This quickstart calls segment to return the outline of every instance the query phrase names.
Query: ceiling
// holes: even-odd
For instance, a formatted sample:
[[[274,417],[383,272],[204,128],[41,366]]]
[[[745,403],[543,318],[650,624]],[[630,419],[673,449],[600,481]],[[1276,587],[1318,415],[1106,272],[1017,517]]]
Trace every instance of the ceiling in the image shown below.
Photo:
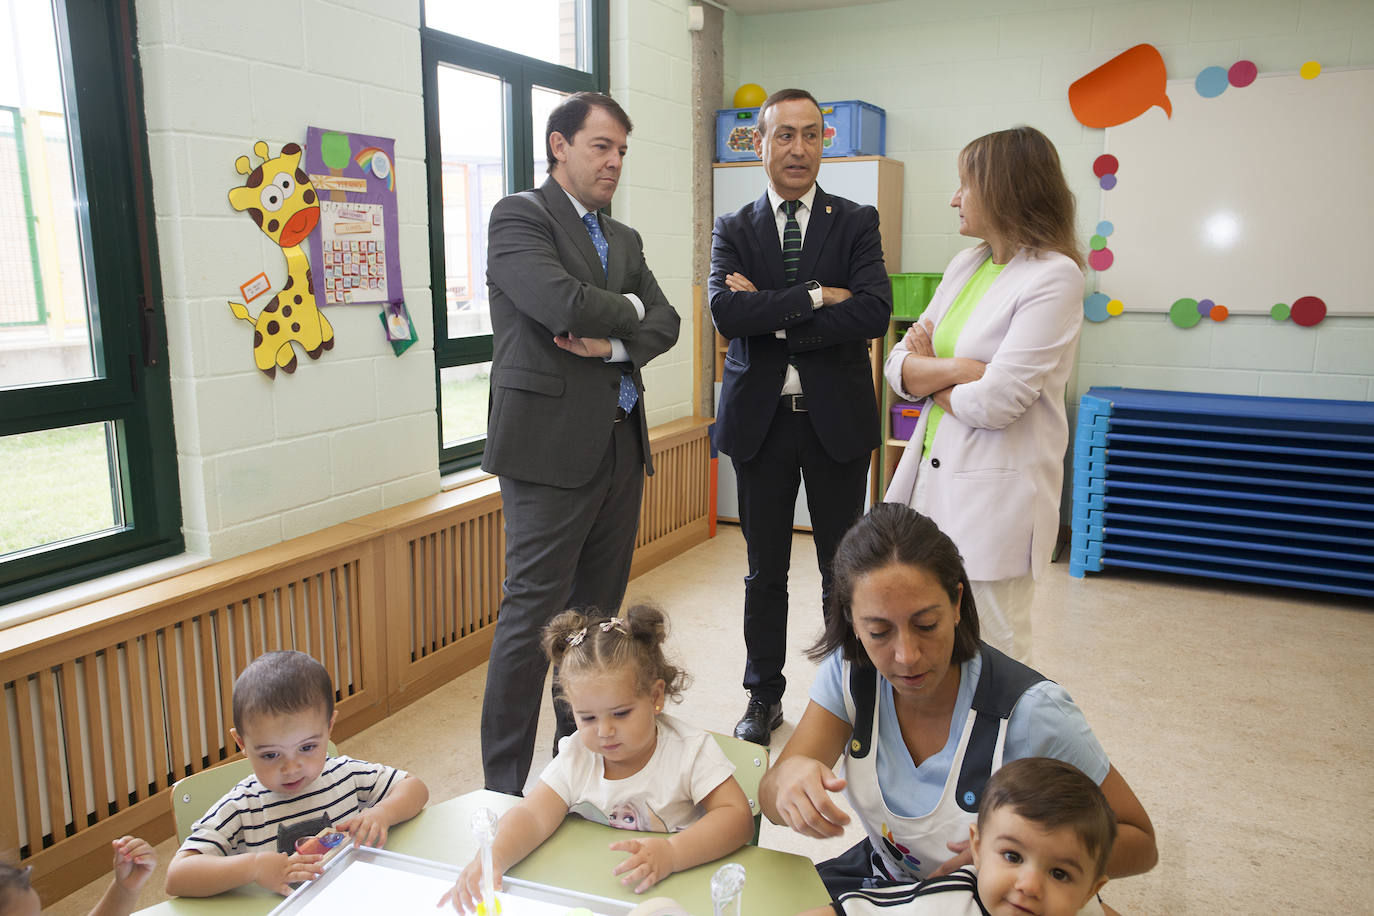
[[[884,0],[713,0],[717,5],[724,6],[737,13],[747,15],[829,9],[862,5],[886,1]]]

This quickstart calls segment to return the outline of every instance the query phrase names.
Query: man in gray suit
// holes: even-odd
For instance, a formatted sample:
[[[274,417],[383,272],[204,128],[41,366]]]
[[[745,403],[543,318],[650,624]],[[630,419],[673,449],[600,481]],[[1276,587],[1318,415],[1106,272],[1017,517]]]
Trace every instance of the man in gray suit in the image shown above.
[[[652,474],[640,369],[676,342],[680,320],[646,265],[638,232],[598,212],[610,203],[621,174],[631,122],[619,103],[600,93],[575,93],[550,114],[545,134],[550,176],[539,189],[507,196],[494,207],[489,225],[487,273],[493,334],[490,411],[483,469],[500,476],[506,537],[506,579],[490,657],[481,728],[485,788],[512,794],[522,793],[531,763],[547,665],[540,646],[541,630],[553,615],[569,607],[594,606],[612,614],[619,609],[629,577],[645,473]],[[576,730],[570,713],[558,708],[556,740]]]

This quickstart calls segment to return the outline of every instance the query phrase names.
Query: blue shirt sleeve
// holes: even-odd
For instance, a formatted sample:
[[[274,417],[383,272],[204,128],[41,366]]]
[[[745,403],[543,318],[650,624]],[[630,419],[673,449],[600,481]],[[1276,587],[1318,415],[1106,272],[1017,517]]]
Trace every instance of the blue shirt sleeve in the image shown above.
[[[844,701],[842,650],[837,648],[821,662],[809,692],[809,698],[843,721],[852,723]]]
[[[1050,757],[1073,764],[1099,785],[1108,774],[1110,761],[1088,724],[1082,712],[1062,687],[1050,681],[1043,681],[1029,688],[1016,705],[1008,721],[1004,757],[1005,761],[1037,756]]]

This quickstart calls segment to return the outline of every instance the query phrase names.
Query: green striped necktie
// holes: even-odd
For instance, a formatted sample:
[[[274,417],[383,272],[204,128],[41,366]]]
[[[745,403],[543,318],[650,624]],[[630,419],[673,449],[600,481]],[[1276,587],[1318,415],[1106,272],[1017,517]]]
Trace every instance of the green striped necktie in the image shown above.
[[[799,200],[783,201],[781,205],[786,217],[782,242],[782,251],[786,283],[791,284],[795,282],[803,243],[802,231],[795,214],[800,204]]]

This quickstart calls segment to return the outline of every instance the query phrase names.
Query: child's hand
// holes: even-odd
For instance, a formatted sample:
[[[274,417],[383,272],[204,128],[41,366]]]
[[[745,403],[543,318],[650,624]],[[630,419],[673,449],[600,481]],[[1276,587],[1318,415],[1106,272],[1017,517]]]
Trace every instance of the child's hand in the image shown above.
[[[349,818],[335,825],[337,829],[348,833],[356,845],[379,848],[385,845],[388,836],[389,820],[374,807],[368,808]]]
[[[137,895],[152,873],[157,863],[157,855],[152,846],[142,839],[130,836],[125,836],[112,842],[114,879],[121,889],[132,895]]]
[[[270,891],[287,896],[293,891],[289,884],[312,880],[322,874],[324,868],[319,864],[323,856],[264,852],[256,854],[255,869],[253,879],[255,883]]]
[[[482,899],[482,869],[480,855],[475,857],[464,869],[452,888],[435,905],[441,907],[450,902],[454,910],[459,913],[475,912]],[[494,868],[493,889],[498,892],[502,887],[502,870]]]
[[[613,869],[613,874],[622,875],[621,884],[626,885],[639,881],[633,891],[640,894],[676,871],[674,850],[668,838],[651,837],[646,838],[623,840],[610,845],[610,849],[628,852],[632,854]]]

